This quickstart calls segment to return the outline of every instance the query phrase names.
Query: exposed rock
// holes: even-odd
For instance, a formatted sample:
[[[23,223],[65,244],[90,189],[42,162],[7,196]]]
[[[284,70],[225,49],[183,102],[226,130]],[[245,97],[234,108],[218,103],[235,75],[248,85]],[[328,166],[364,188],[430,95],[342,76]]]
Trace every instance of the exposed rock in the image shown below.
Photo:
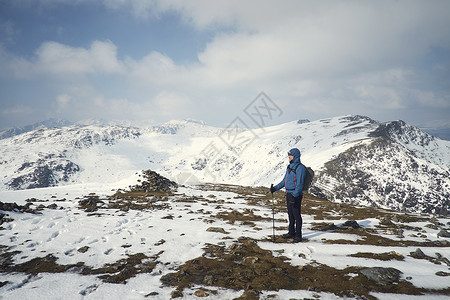
[[[5,211],[12,211],[33,213],[36,211],[31,209],[30,210],[31,203],[28,203],[23,206],[16,204],[18,203],[14,203],[2,202],[0,200],[0,210]]]
[[[352,254],[348,256],[355,257],[360,257],[364,258],[375,259],[384,261],[395,260],[402,261],[404,260],[404,256],[394,251],[390,251],[392,252],[384,253],[378,253],[364,252],[360,252],[353,254]]]
[[[192,169],[194,170],[198,170],[200,171],[204,169],[205,167],[206,169],[207,161],[206,159],[202,159],[200,158],[195,161],[195,162],[191,164]]]
[[[321,189],[321,196],[331,201],[364,204],[364,206],[389,206],[392,210],[442,214],[447,213],[445,207],[450,196],[448,188],[449,175],[448,170],[435,167],[420,160],[425,153],[410,151],[399,142],[397,138],[403,138],[412,143],[420,145],[426,149],[430,141],[424,142],[421,138],[433,140],[431,136],[424,134],[419,136],[406,134],[405,136],[400,135],[392,139],[389,134],[381,133],[376,133],[372,142],[367,144],[359,144],[341,153],[331,160],[325,163],[323,170],[315,178],[315,187]],[[431,184],[425,188],[420,185],[425,178],[430,178]],[[389,176],[381,181],[377,174],[381,173]],[[419,138],[414,140],[414,136]]]
[[[83,253],[87,252],[89,248],[88,246],[84,246],[80,248],[79,247],[78,252]]]
[[[18,203],[13,203],[1,202],[0,200],[0,211],[11,211],[23,213],[32,213],[34,214],[39,213],[38,211],[46,207],[38,207],[35,209],[30,208],[32,204],[33,203],[27,203],[23,206],[16,204]],[[9,218],[7,214],[0,213],[0,225],[7,222],[11,222],[15,219]]]
[[[92,212],[97,210],[99,206],[100,206],[105,203],[97,198],[99,197],[97,196],[89,195],[91,196],[87,196],[83,199],[79,201],[79,206],[87,212]]]
[[[80,167],[72,162],[66,159],[52,155],[48,155],[32,163],[28,162],[24,163],[17,171],[19,173],[26,173],[12,179],[7,185],[16,190],[25,189],[31,189],[55,186],[60,182],[67,182],[72,175],[80,171]]]
[[[174,274],[172,273],[168,273],[170,274],[163,275],[160,279],[161,282],[166,285],[173,285],[178,282],[178,277]]]
[[[8,215],[2,214],[0,212],[0,225],[1,225],[6,222],[11,222],[14,220],[11,218],[5,217]]]
[[[437,262],[443,263],[449,266],[450,266],[450,260],[443,256],[439,253],[436,253],[437,258],[436,259]]]
[[[167,242],[163,239],[159,240],[156,244],[155,242],[155,246],[159,246]]]
[[[210,232],[214,232],[226,234],[229,234],[229,232],[226,232],[223,228],[219,227],[209,227],[206,231]]]
[[[130,191],[140,191],[148,193],[151,192],[161,192],[168,193],[177,188],[179,186],[175,182],[168,179],[153,171],[149,170],[144,170],[146,171],[142,171],[144,179],[141,183],[130,187]]]
[[[396,235],[401,238],[403,238],[404,237],[403,232],[404,232],[403,229],[397,228],[390,228],[386,229],[386,231],[387,234]]]
[[[417,247],[416,251],[410,253],[410,256],[414,258],[422,259],[426,258],[426,256],[419,247],[418,249]]]
[[[388,216],[384,216],[380,218],[380,225],[387,226],[394,226],[394,223],[390,220],[392,219]]]
[[[195,296],[200,297],[208,297],[209,295],[209,294],[205,292],[206,291],[200,289],[200,290],[195,291],[194,294]]]
[[[49,205],[46,207],[49,209],[57,209],[57,204],[54,203]]]
[[[338,229],[338,227],[333,223],[316,223],[318,224],[314,224],[311,228],[312,230],[325,231],[332,231]]]
[[[342,223],[342,226],[347,227],[351,227],[355,229],[362,227],[357,223],[357,222],[353,220],[348,220],[350,221],[346,221],[343,225]]]
[[[369,279],[374,281],[379,285],[388,285],[399,281],[402,272],[394,268],[393,268],[372,267],[374,268],[368,268],[361,270],[361,273],[367,277]]]
[[[450,238],[450,234],[447,230],[443,229],[436,235],[439,237],[441,237]]]
[[[436,230],[440,229],[439,228],[437,225],[433,224],[426,224],[424,227]]]

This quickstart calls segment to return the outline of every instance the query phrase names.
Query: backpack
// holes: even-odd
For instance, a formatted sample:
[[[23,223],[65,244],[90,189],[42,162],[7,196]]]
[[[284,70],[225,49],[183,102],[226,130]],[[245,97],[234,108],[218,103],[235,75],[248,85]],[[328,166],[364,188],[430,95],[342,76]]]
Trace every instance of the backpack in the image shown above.
[[[311,169],[313,168],[307,167],[305,165],[306,172],[303,185],[303,191],[307,192],[311,185],[312,181],[314,177],[314,171]],[[293,170],[288,167],[289,171],[294,171],[295,173],[294,178],[295,176],[295,185],[296,183],[296,170],[301,164],[300,162],[300,164],[296,166]]]

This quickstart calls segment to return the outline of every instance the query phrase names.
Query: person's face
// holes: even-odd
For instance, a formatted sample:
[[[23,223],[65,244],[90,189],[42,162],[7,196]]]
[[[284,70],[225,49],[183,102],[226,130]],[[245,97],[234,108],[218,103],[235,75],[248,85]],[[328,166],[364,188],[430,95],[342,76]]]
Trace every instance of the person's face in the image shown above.
[[[294,157],[293,156],[291,153],[288,153],[288,155],[289,161],[293,160]]]

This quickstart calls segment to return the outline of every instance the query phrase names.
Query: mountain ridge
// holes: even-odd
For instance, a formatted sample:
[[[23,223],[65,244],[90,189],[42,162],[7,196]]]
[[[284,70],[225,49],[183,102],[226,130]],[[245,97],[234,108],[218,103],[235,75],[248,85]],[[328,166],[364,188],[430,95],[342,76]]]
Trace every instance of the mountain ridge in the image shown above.
[[[256,186],[268,186],[281,180],[287,163],[286,152],[295,146],[302,151],[302,161],[317,172],[311,193],[336,202],[360,203],[406,211],[446,213],[449,198],[450,142],[436,138],[402,121],[380,123],[365,116],[350,115],[313,121],[299,120],[269,127],[253,129],[228,127],[224,129],[210,126],[198,121],[171,121],[164,124],[141,127],[118,125],[73,125],[56,128],[42,128],[5,139],[0,140],[0,169],[3,176],[0,181],[4,189],[21,189],[60,185],[81,184],[98,181],[112,184],[134,179],[137,171],[151,169],[183,184],[206,182],[226,183]]]
[[[63,127],[72,125],[73,124],[69,121],[61,119],[52,118],[21,127],[16,127],[8,128],[4,130],[0,131],[0,139],[3,139],[11,137],[35,130],[37,129],[48,128]]]

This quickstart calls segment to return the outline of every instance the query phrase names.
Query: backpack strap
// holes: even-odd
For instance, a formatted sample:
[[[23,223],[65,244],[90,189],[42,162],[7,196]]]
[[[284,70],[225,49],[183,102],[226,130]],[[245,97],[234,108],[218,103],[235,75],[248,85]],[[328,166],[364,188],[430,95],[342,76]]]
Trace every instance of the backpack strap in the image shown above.
[[[297,168],[302,164],[300,163],[293,169],[291,169],[288,164],[288,167],[287,167],[289,171],[288,172],[294,171],[294,180],[295,186],[297,185],[296,178],[296,172]],[[285,184],[285,188],[286,186],[287,176],[286,175]]]

